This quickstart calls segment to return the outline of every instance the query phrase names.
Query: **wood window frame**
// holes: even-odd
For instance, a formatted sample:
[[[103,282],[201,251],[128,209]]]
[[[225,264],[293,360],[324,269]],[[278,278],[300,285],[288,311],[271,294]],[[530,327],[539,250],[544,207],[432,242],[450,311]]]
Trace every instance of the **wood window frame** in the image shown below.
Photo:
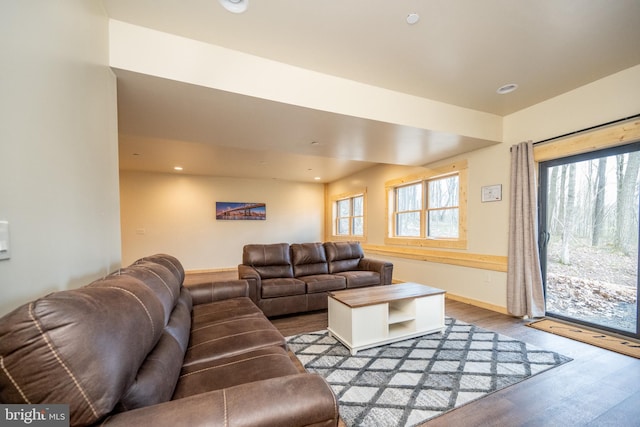
[[[365,188],[364,190],[342,194],[331,197],[331,241],[350,241],[367,242],[367,193]],[[350,198],[351,204],[351,214],[349,218],[349,234],[337,234],[338,225],[337,206],[338,202],[342,201]],[[362,217],[363,227],[363,235],[356,235],[352,234],[353,230],[353,218],[355,217],[353,214],[353,199],[357,197],[362,197],[363,201]]]
[[[385,238],[385,244],[424,247],[456,249],[466,249],[468,244],[467,237],[467,207],[468,163],[465,159],[436,168],[428,169],[425,173],[405,177],[385,182],[385,194],[386,200],[385,217],[388,229]],[[424,237],[426,224],[426,208],[424,199],[420,219],[421,237],[395,237],[395,197],[397,188],[419,182],[424,182],[457,174],[459,178],[458,233],[458,238],[434,238]]]

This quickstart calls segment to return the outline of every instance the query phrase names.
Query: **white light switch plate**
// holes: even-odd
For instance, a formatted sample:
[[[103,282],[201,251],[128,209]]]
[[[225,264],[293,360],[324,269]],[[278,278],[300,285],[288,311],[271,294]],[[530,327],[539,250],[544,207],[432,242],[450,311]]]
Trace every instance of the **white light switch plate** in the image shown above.
[[[0,260],[10,259],[9,231],[9,225],[8,221],[0,221]]]

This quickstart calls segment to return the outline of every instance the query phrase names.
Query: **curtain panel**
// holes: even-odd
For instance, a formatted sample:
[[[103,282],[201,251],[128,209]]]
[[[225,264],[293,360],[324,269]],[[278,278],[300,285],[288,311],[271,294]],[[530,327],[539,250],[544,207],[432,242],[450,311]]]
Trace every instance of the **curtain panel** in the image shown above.
[[[543,286],[538,246],[537,199],[537,185],[533,152],[533,143],[530,141],[511,146],[510,211],[507,282],[507,309],[511,315],[522,317],[541,317],[545,315],[545,306]]]

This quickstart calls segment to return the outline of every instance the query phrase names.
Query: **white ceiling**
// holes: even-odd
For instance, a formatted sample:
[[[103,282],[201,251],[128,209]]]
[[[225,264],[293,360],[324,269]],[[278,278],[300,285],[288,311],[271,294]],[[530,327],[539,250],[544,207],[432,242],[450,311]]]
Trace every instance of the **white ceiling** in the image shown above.
[[[218,0],[102,0],[110,18],[190,38],[315,71],[458,106],[504,116],[640,63],[640,0],[447,0],[251,0],[247,12],[235,15],[223,9]],[[429,131],[297,107],[115,69],[118,79],[118,97],[121,169],[165,171],[179,162],[187,173],[310,181],[317,175],[325,183],[378,163],[420,165],[492,144],[484,140],[466,140]],[[520,89],[508,95],[496,95],[496,88],[507,83],[517,83]],[[421,19],[414,26],[406,23],[408,13],[418,13]]]

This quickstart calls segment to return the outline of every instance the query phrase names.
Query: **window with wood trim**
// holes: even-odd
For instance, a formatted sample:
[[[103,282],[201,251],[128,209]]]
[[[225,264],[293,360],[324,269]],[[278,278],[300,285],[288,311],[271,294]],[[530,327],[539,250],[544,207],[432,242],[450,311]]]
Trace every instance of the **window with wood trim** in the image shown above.
[[[410,177],[386,183],[388,232],[386,243],[451,248],[466,248],[466,191],[467,161],[454,164],[428,171],[425,175]]]
[[[353,195],[343,196],[336,199],[333,203],[333,236],[353,238],[357,240],[364,238],[365,234],[365,193],[359,193]]]

